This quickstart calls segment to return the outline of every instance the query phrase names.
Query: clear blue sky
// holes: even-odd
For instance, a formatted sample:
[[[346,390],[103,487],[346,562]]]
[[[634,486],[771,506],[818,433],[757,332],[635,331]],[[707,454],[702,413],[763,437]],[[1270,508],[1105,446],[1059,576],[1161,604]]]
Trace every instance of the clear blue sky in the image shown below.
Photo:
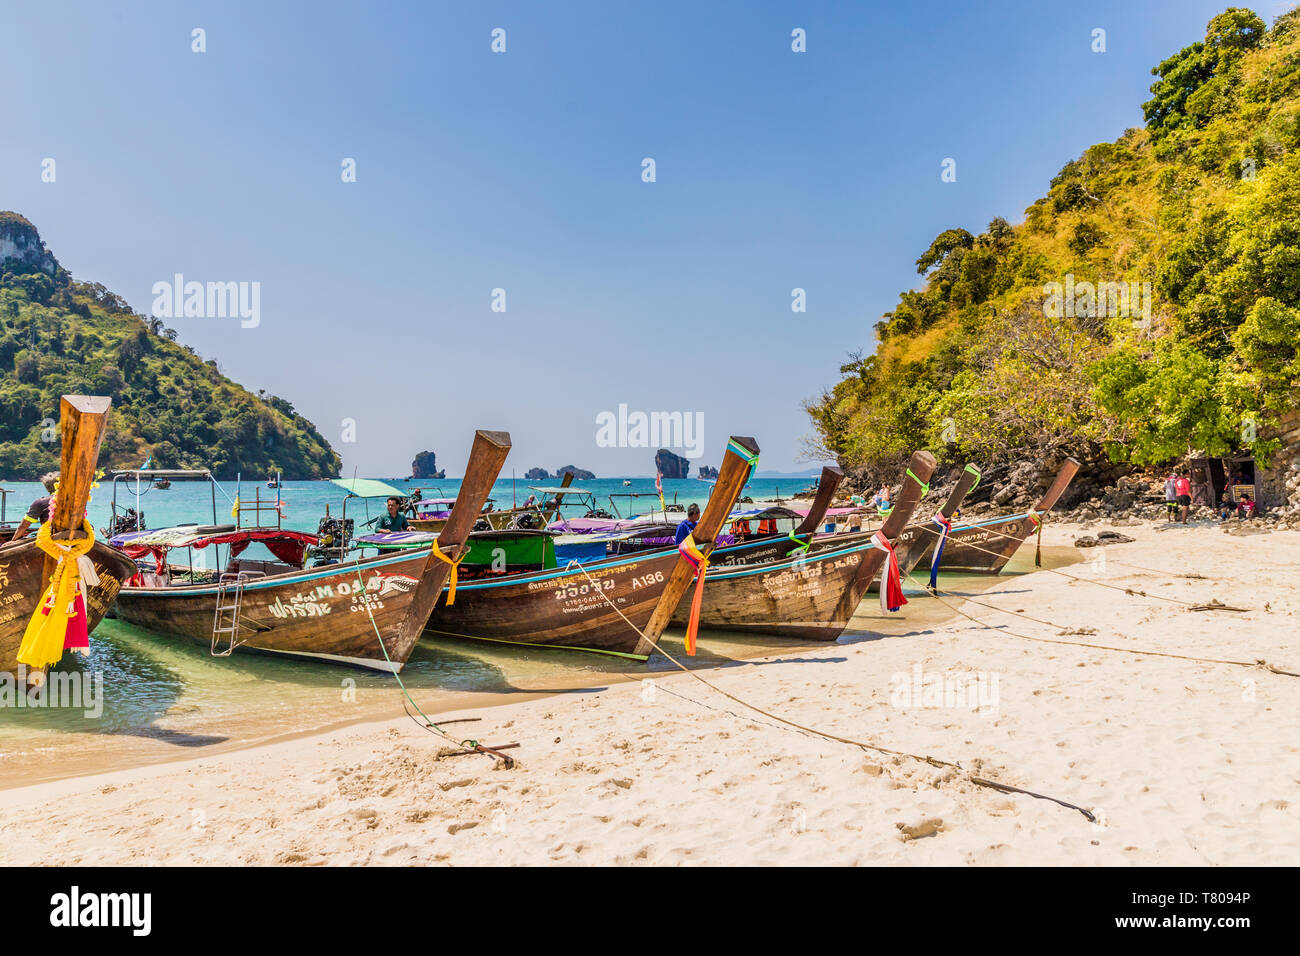
[[[834,382],[846,352],[872,346],[872,325],[916,279],[913,262],[939,231],[958,226],[979,232],[997,214],[1016,222],[1060,167],[1087,147],[1139,124],[1153,64],[1199,38],[1226,0],[1076,3],[386,3],[0,2],[6,96],[0,102],[0,206],[28,215],[65,267],[150,311],[153,284],[181,271],[189,279],[261,282],[261,327],[246,330],[230,319],[173,319],[181,338],[243,385],[290,399],[343,454],[345,474],[406,475],[415,452],[428,448],[459,475],[473,426],[509,428],[517,450],[506,468],[576,464],[604,475],[652,473],[652,450],[597,448],[595,415],[618,408],[704,412],[706,463],[717,463],[729,432],[757,436],[765,469],[795,469],[807,423],[799,403]],[[342,158],[357,159],[357,183],[340,182]],[[807,290],[807,313],[791,313],[792,288]],[[508,312],[490,312],[491,290],[505,288]],[[1253,7],[1267,22],[1288,6],[1270,1]],[[657,183],[641,182],[642,157],[657,161]],[[205,28],[207,53],[191,53],[192,28]],[[357,420],[357,442],[340,442],[342,419]],[[793,28],[807,30],[807,53],[790,51]],[[943,158],[957,160],[957,183],[940,181]],[[57,160],[57,182],[40,182],[43,158]],[[492,53],[490,32],[505,28],[507,53]],[[1106,29],[1107,53],[1090,52],[1095,27]]]

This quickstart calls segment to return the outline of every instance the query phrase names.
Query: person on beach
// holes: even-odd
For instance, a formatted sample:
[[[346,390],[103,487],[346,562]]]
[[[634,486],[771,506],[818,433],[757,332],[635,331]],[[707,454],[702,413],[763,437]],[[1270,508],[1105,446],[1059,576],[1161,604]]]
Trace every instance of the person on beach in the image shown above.
[[[887,513],[892,509],[892,505],[890,489],[887,485],[882,485],[880,489],[874,497],[873,502],[879,513],[883,515]]]
[[[1180,509],[1180,523],[1187,524],[1191,502],[1191,487],[1189,479],[1184,475],[1175,475],[1175,485],[1176,499]]]
[[[1248,520],[1254,517],[1256,510],[1256,504],[1252,497],[1249,493],[1245,493],[1237,508],[1237,515],[1240,520]]]
[[[54,494],[55,488],[59,475],[55,472],[49,472],[40,479],[48,494],[35,499],[20,522],[10,540],[17,541],[25,537],[32,524],[43,524],[49,520],[53,511],[55,499]]]
[[[1167,517],[1167,521],[1174,521],[1178,511],[1177,495],[1176,486],[1177,478],[1176,474],[1172,473],[1166,479],[1164,488]]]
[[[692,534],[697,525],[700,514],[700,510],[697,504],[692,503],[687,510],[687,518],[678,524],[675,535],[675,544],[680,545],[688,535]]]
[[[406,516],[400,509],[403,502],[397,496],[390,496],[387,500],[387,514],[380,517],[376,525],[376,532],[389,534],[403,532],[408,530],[408,524]]]

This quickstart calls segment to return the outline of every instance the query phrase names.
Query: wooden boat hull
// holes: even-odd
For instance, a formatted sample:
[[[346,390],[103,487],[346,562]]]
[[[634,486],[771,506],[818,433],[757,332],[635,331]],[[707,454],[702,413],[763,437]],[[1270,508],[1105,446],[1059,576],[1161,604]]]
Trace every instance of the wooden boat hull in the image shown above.
[[[1061,466],[1053,482],[1031,512],[1002,516],[952,527],[944,547],[940,565],[941,570],[968,573],[998,574],[1028,537],[1038,531],[1040,518],[1055,506],[1067,489],[1080,468],[1080,462],[1068,457]],[[935,527],[921,556],[928,562],[939,537]]]
[[[700,627],[782,636],[813,641],[835,641],[848,625],[869,584],[878,576],[886,553],[867,537],[847,542],[841,540],[827,547],[771,563],[716,565],[711,562],[705,578],[700,620]],[[673,625],[685,626],[689,618],[692,594],[688,591],[673,616]]]
[[[0,546],[0,672],[16,673],[18,667],[17,654],[28,624],[44,593],[43,578],[46,556],[30,538]],[[136,565],[125,555],[97,540],[89,554],[100,580],[99,585],[86,587],[88,628],[93,632],[113,604],[123,581],[136,572]]]
[[[843,631],[888,557],[888,547],[875,543],[877,533],[896,549],[923,494],[922,482],[928,481],[936,462],[928,452],[917,452],[911,457],[898,502],[879,531],[815,538],[806,552],[786,556],[773,565],[756,563],[782,540],[758,542],[747,554],[718,549],[719,562],[712,559],[705,580],[699,624],[704,627],[826,641],[835,640]],[[673,622],[683,624],[689,621],[690,603],[684,598],[674,610]],[[748,564],[727,563],[728,556]]]
[[[523,645],[592,651],[645,660],[649,654],[638,652],[639,630],[644,630],[663,592],[669,574],[680,558],[676,549],[611,558],[591,563],[582,570],[560,569],[523,573],[497,579],[465,581],[459,585],[453,605],[440,600],[425,629],[426,635],[436,638],[467,638]]]
[[[317,660],[390,672],[400,672],[414,645],[418,628],[404,641],[399,634],[429,556],[428,549],[362,561],[251,579],[244,588],[239,616],[240,634],[235,653],[250,652]],[[212,647],[218,584],[189,587],[123,588],[117,596],[117,615],[122,620],[162,636],[179,637]],[[386,642],[382,648],[375,632],[376,626]]]
[[[454,513],[432,548],[402,551],[369,559],[250,578],[239,584],[238,609],[231,613],[229,584],[122,589],[117,600],[118,615],[130,623],[162,635],[173,635],[209,645],[214,654],[249,652],[328,662],[395,673],[403,668],[451,572],[454,561],[463,556],[465,541],[512,445],[507,432],[477,430]]]
[[[663,579],[680,557],[675,548],[614,556],[584,565],[587,573],[576,569],[552,569],[493,579],[461,581],[453,605],[446,605],[446,589],[425,630],[429,638],[466,638],[514,644],[600,652],[644,660],[649,656],[635,651],[640,638],[619,612],[642,630],[663,590]],[[722,570],[770,565],[788,558],[796,543],[783,536],[719,547],[712,552],[705,587],[706,603],[716,574]],[[565,621],[555,624],[557,602]],[[820,546],[823,551],[844,545],[834,542]],[[721,627],[716,616],[702,626]],[[688,609],[692,591],[688,591],[681,604]],[[601,583],[598,593],[588,575]],[[602,593],[618,607],[617,611],[602,597]],[[865,537],[867,550],[871,548],[870,536]]]
[[[1035,533],[1037,526],[1029,512],[953,527],[945,544],[940,566],[941,570],[951,572],[997,574],[1001,571],[1029,536]],[[928,567],[938,535],[937,527],[933,535],[926,533],[927,540],[921,554]]]
[[[454,603],[442,602],[430,617],[425,632],[435,637],[468,638],[532,646],[586,650],[646,660],[695,574],[690,561],[677,548],[605,558],[556,570],[526,572],[464,582],[458,589]],[[709,553],[758,457],[758,445],[752,438],[732,436],[725,451],[717,482],[693,532],[697,547]]]

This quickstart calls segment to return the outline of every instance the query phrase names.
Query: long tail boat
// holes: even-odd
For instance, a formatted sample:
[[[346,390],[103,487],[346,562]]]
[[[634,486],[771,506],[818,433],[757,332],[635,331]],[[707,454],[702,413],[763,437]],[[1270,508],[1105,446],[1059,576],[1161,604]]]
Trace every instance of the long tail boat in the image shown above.
[[[939,567],[944,571],[998,574],[1028,537],[1037,531],[1044,516],[1053,508],[1069,486],[1080,466],[1077,460],[1069,457],[1062,465],[1052,484],[1031,511],[953,526],[947,537]],[[938,535],[933,533],[922,557],[931,556]]]
[[[175,635],[208,645],[217,657],[234,651],[275,654],[395,672],[401,671],[461,554],[467,537],[509,451],[511,438],[504,432],[477,431],[455,508],[439,535],[434,548],[311,568],[282,565],[283,570],[241,570],[234,559],[219,583],[170,585],[163,574],[158,586],[122,588],[117,601],[118,614],[124,621],[163,635]]]
[[[108,397],[62,396],[60,405],[62,441],[60,483],[50,521],[54,542],[85,538],[84,517],[111,402]],[[0,670],[16,674],[19,664],[17,656],[29,621],[37,610],[56,566],[56,561],[39,548],[32,536],[0,545]],[[87,631],[93,631],[111,606],[122,582],[137,569],[128,557],[97,540],[86,556],[93,564],[99,583],[83,578]]]
[[[907,577],[926,555],[933,555],[937,541],[944,539],[945,528],[951,535],[953,519],[967,495],[979,482],[981,474],[973,465],[967,464],[953,489],[938,513],[928,522],[923,520],[910,523],[899,536],[895,544],[901,576]],[[873,582],[871,591],[877,590],[879,582]],[[932,576],[938,570],[932,568]]]
[[[558,569],[522,573],[460,583],[454,598],[435,609],[425,633],[435,638],[468,638],[531,646],[585,650],[646,660],[696,573],[688,559],[677,550],[662,550],[612,557]],[[692,536],[700,551],[708,555],[756,463],[759,449],[753,438],[731,437],[717,481]]]
[[[817,540],[823,550],[811,551],[764,565],[748,561],[714,570],[712,566],[706,574],[700,620],[700,627],[785,636],[808,640],[833,641],[843,632],[872,582],[885,570],[893,542],[907,526],[937,462],[929,452],[918,451],[911,457],[901,493],[880,530],[870,535],[832,536]],[[690,609],[684,602],[674,609],[673,624],[685,624]]]

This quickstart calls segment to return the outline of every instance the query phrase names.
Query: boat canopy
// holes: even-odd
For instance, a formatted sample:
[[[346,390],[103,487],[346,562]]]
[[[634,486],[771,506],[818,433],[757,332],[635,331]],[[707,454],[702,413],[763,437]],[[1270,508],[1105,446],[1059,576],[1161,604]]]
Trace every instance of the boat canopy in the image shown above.
[[[172,469],[131,469],[129,470],[117,470],[112,473],[114,478],[167,479],[208,479],[213,478],[209,469],[194,470]]]
[[[388,533],[377,533],[354,537],[353,544],[371,546],[380,545],[391,548],[409,548],[426,547],[432,542],[437,540],[438,533],[434,532],[412,531]]]
[[[263,543],[280,561],[297,566],[302,565],[307,547],[316,545],[320,539],[314,534],[275,528],[251,528],[237,529],[233,527],[211,528],[200,531],[199,526],[180,526],[169,528],[128,532],[110,538],[109,544],[135,559],[151,553],[160,565],[164,562],[168,551],[175,548],[204,548],[210,545],[229,545],[232,558],[238,556],[253,542]]]
[[[561,518],[554,521],[548,526],[553,530],[573,534],[584,534],[596,532],[616,532],[621,533],[637,531],[658,527],[675,529],[685,517],[684,512],[653,512],[649,514],[630,518]],[[790,519],[801,520],[805,514],[783,506],[767,506],[733,510],[724,521],[728,523],[741,520]]]
[[[587,494],[587,492],[576,489],[571,486],[567,487],[557,486],[533,486],[529,485],[530,490],[536,492],[543,494]]]
[[[407,498],[406,493],[384,482],[375,479],[355,478],[331,478],[330,481],[336,485],[345,489],[354,497],[368,498],[389,497]]]

